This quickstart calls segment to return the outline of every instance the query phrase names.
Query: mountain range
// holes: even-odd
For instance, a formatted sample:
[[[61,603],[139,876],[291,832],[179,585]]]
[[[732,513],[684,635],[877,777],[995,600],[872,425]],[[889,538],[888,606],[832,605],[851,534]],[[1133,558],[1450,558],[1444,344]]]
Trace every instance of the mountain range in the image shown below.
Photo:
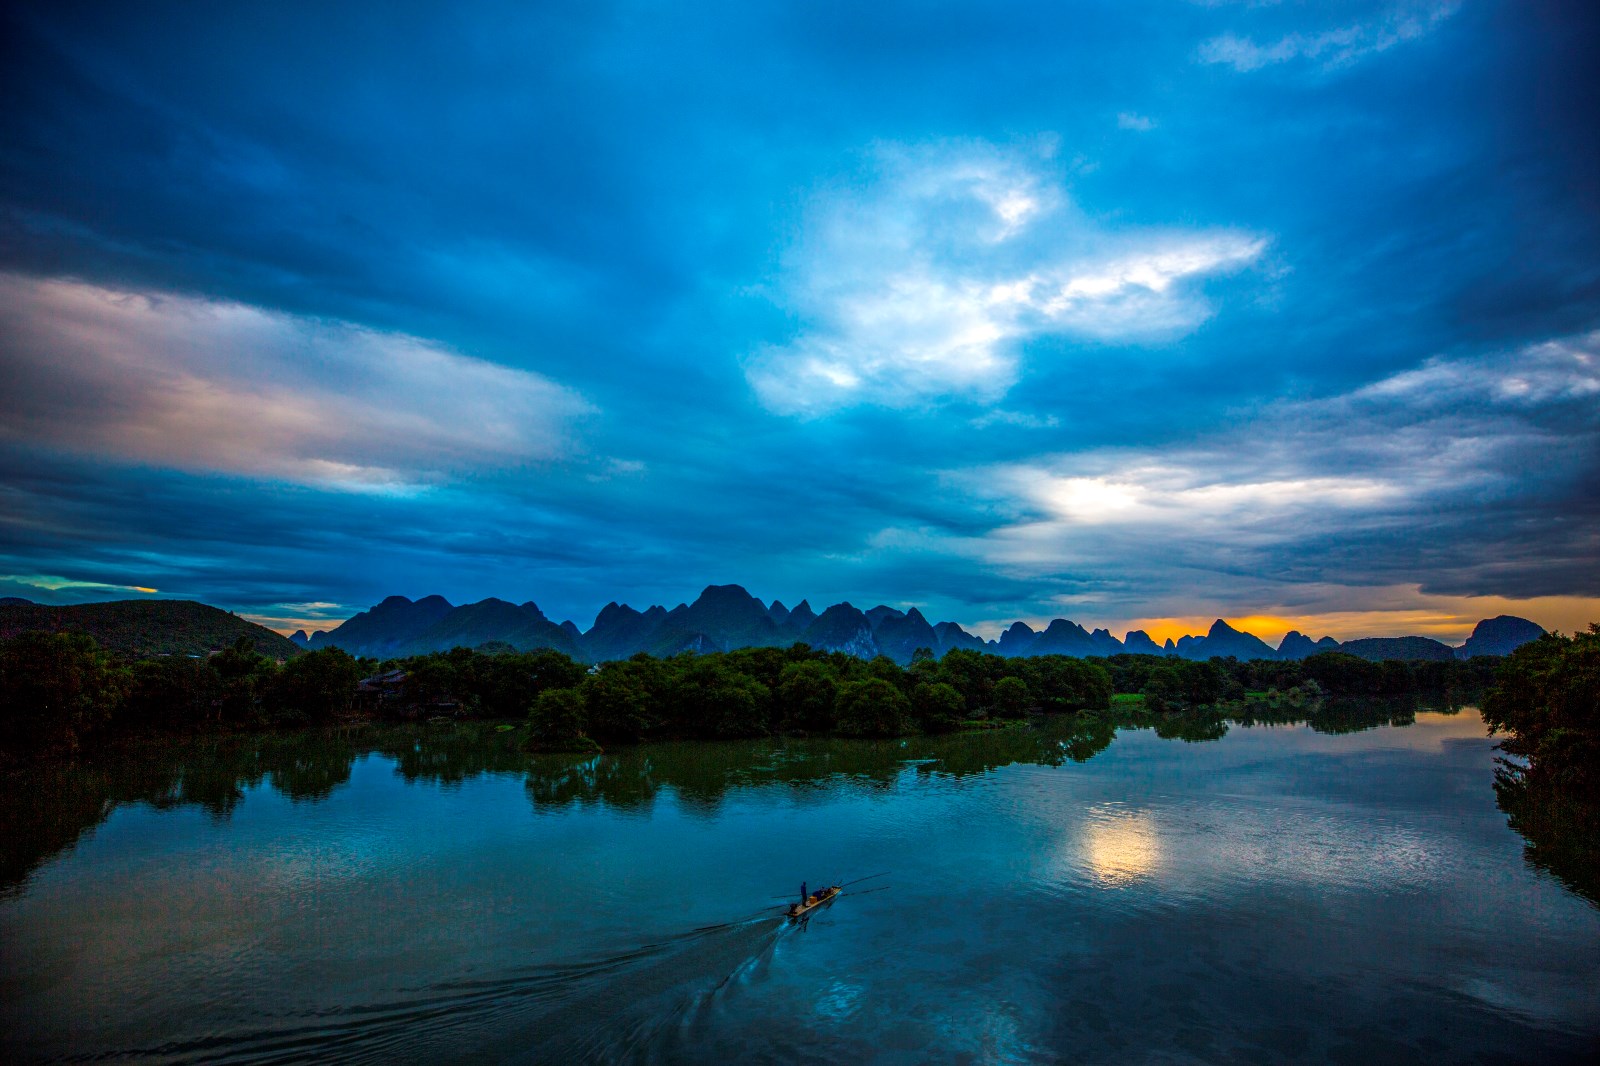
[[[639,610],[614,602],[606,604],[586,632],[569,621],[553,622],[532,601],[519,605],[493,598],[457,607],[435,594],[415,601],[394,595],[329,631],[297,632],[291,639],[305,648],[339,647],[358,655],[389,658],[467,647],[504,644],[520,651],[549,648],[591,663],[623,658],[642,652],[657,656],[799,643],[867,658],[882,654],[904,665],[922,647],[939,656],[959,647],[1010,657],[1053,654],[1102,658],[1125,652],[1203,660],[1216,656],[1244,659],[1300,659],[1325,651],[1340,650],[1369,659],[1445,660],[1480,655],[1502,655],[1545,633],[1536,623],[1509,615],[1481,621],[1459,649],[1424,636],[1357,639],[1342,643],[1326,636],[1316,640],[1293,630],[1275,647],[1218,619],[1204,636],[1186,636],[1159,644],[1143,631],[1131,631],[1120,640],[1105,629],[1090,630],[1067,619],[1055,619],[1038,632],[1019,620],[990,642],[949,621],[931,623],[916,607],[903,611],[883,604],[864,611],[847,602],[833,605],[818,614],[805,599],[791,609],[777,600],[767,605],[738,585],[711,585],[693,603]]]

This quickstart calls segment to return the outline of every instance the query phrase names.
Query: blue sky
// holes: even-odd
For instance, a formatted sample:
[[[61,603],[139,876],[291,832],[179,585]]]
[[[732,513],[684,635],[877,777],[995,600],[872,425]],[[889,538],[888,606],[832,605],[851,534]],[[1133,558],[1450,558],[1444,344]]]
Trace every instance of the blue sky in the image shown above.
[[[605,601],[677,604],[711,582],[740,582],[764,598],[906,605],[986,631],[1017,617],[1177,632],[1223,614],[1264,632],[1464,634],[1473,619],[1507,611],[1568,630],[1600,616],[1600,84],[1593,59],[1600,21],[1591,4],[1412,1],[917,4],[74,4],[10,4],[0,26],[0,592],[54,603],[142,594],[202,599],[281,626],[326,625],[391,593],[527,600],[586,626]]]

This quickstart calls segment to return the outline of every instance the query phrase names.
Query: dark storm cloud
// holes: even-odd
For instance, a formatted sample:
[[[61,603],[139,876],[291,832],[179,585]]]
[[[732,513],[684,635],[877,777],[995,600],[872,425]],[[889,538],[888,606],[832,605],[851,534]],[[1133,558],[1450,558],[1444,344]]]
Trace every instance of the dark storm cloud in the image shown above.
[[[1600,93],[1589,53],[1600,19],[1588,5],[1377,1],[1321,6],[1175,2],[1167,4],[809,5],[12,5],[0,33],[0,219],[5,565],[41,598],[90,597],[101,586],[147,586],[267,613],[278,603],[354,609],[389,591],[526,598],[585,623],[606,599],[677,602],[708,581],[740,581],[766,597],[918,602],[962,620],[1224,604],[1396,605],[1396,585],[1448,596],[1595,594],[1595,398],[1486,394],[1527,366],[1556,377],[1547,343],[1590,357],[1600,316]]]

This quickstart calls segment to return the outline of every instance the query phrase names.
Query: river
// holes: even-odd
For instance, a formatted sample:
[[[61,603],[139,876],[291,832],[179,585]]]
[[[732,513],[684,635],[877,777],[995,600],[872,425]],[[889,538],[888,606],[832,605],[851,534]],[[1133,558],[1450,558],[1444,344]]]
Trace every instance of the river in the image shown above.
[[[9,777],[0,878],[0,1054],[9,1061],[274,1062],[624,1061],[699,1062],[1483,1062],[1576,1060],[1600,1041],[1600,909],[1533,864],[1494,800],[1494,741],[1473,710],[1349,721],[1150,731],[1063,717],[992,733],[880,742],[806,740],[646,745],[588,759],[520,755],[513,732],[482,724],[149,745]],[[802,925],[784,921],[781,909],[801,884],[861,880]]]

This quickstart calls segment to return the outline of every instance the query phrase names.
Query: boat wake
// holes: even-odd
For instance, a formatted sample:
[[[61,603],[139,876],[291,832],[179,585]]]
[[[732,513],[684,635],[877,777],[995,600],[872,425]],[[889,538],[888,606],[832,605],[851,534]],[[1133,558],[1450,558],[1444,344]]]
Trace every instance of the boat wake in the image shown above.
[[[244,1031],[210,1034],[92,1057],[170,1063],[268,1064],[306,1061],[403,1063],[415,1061],[650,1062],[670,1060],[681,1035],[693,1027],[728,988],[761,973],[780,938],[795,927],[768,913],[702,928],[616,955],[586,961],[519,968],[487,977],[436,983],[410,990],[384,1002],[287,1013]]]

